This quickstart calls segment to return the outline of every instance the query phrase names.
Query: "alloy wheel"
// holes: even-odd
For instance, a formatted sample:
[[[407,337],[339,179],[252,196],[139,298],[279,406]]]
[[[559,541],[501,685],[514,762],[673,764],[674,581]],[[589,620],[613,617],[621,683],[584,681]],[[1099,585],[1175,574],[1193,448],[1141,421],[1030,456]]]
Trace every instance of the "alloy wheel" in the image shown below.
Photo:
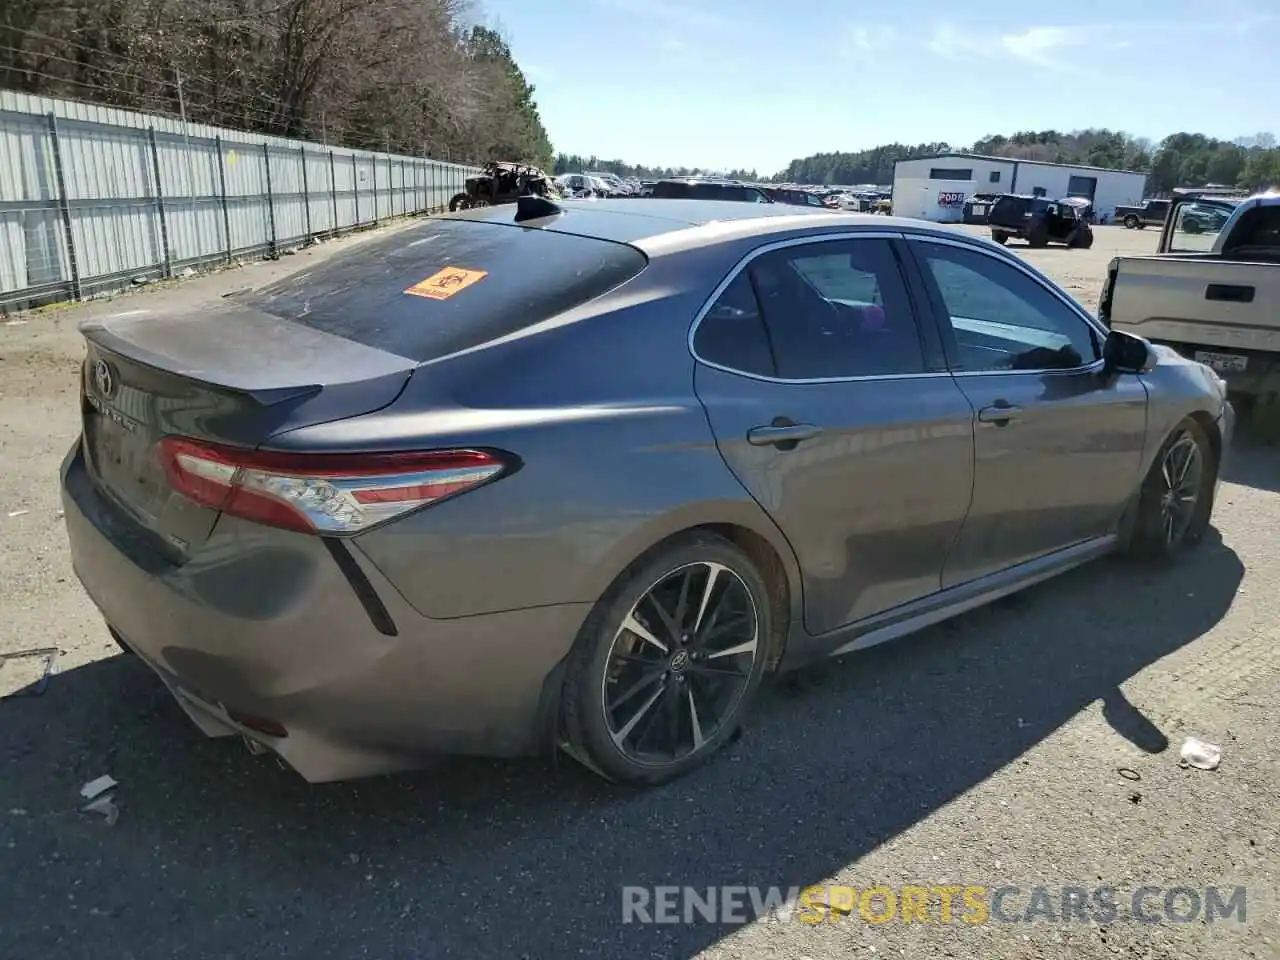
[[[638,598],[614,636],[606,660],[602,696],[606,728],[616,748],[631,761],[642,765],[663,766],[682,761],[719,735],[734,716],[751,679],[761,648],[758,612],[754,596],[741,576],[723,564],[708,561],[687,564],[663,575]]]
[[[1199,444],[1191,433],[1183,432],[1166,450],[1161,465],[1161,492],[1160,505],[1161,527],[1166,547],[1175,547],[1183,540],[1194,519],[1200,492],[1204,463]]]

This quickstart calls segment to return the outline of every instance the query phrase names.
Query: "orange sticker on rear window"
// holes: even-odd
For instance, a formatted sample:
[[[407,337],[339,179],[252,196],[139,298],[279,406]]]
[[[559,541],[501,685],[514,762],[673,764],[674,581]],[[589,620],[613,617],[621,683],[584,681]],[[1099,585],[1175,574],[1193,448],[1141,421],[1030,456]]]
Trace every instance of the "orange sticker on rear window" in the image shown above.
[[[407,294],[437,300],[448,299],[464,289],[474,284],[487,276],[487,271],[483,271],[454,267],[448,267],[403,291]]]

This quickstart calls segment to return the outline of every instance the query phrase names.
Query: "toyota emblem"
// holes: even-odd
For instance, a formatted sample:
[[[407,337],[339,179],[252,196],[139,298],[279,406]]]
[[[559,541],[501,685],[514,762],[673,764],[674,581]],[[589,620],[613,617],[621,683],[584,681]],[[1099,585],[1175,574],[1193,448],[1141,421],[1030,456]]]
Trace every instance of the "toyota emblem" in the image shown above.
[[[116,375],[111,365],[104,360],[98,359],[94,366],[94,381],[100,396],[109,399],[113,397],[118,387]]]

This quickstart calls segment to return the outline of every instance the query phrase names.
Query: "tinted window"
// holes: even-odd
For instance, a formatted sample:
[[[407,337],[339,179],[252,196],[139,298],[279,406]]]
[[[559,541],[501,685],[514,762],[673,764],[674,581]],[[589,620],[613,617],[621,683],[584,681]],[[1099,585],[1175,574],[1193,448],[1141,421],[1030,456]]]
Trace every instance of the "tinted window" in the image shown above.
[[[691,189],[689,185],[684,183],[660,182],[654,186],[654,196],[657,198],[688,198],[691,194]]]
[[[935,281],[944,309],[949,316],[959,351],[959,364],[967,370],[1065,369],[1091,363],[1100,358],[1100,343],[1092,328],[1038,281],[994,256],[940,244],[921,242],[918,247],[928,275]]]
[[[1001,179],[1001,171],[991,171],[989,177],[989,183],[999,183]]]
[[[720,295],[700,323],[695,335],[694,348],[701,359],[735,370],[769,376],[775,375],[774,363],[759,306],[747,272],[739,273]]]
[[[482,212],[481,216],[508,222],[446,218],[432,219],[395,235],[371,242],[313,268],[236,298],[238,302],[297,323],[420,362],[474,346],[533,325],[590,300],[640,273],[648,261],[640,251],[623,244],[512,226],[513,205]],[[419,295],[405,292],[416,285],[424,285]]]
[[[941,180],[971,180],[973,173],[972,169],[958,168],[932,168],[930,171],[930,179]]]
[[[779,376],[785,379],[811,379],[919,373],[926,369],[916,322],[892,247],[887,240],[867,239],[817,243],[771,251],[753,261],[748,269],[767,327]]]
[[[1269,252],[1272,256],[1280,243],[1280,206],[1270,205],[1254,206],[1242,214],[1228,239],[1227,253],[1247,248],[1255,248],[1255,252]],[[1216,226],[1219,231],[1225,223],[1225,219]],[[1206,221],[1212,215],[1206,214]]]
[[[996,201],[993,207],[993,213],[997,213],[1005,216],[1022,216],[1026,209],[1027,203],[1024,199],[1015,197],[1002,197]]]

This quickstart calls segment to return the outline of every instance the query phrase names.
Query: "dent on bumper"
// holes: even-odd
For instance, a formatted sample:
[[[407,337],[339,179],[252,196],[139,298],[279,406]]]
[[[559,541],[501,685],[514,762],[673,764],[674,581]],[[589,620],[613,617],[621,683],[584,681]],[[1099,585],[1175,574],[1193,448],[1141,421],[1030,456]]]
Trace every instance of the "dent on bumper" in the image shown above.
[[[108,536],[94,515],[108,508],[90,485],[77,449],[63,463],[62,499],[74,570],[110,627],[158,674],[194,721],[211,737],[239,733],[266,745],[308,780],[317,782],[412,768],[438,753],[512,755],[532,751],[544,743],[545,685],[569,649],[590,605],[560,605],[450,620],[428,620],[411,608],[371,565],[354,554],[397,625],[398,636],[385,636],[375,628],[352,588],[319,537],[271,531],[225,517],[192,561],[180,567],[143,569]],[[287,737],[271,737],[234,720],[239,715],[271,719],[287,729]]]

